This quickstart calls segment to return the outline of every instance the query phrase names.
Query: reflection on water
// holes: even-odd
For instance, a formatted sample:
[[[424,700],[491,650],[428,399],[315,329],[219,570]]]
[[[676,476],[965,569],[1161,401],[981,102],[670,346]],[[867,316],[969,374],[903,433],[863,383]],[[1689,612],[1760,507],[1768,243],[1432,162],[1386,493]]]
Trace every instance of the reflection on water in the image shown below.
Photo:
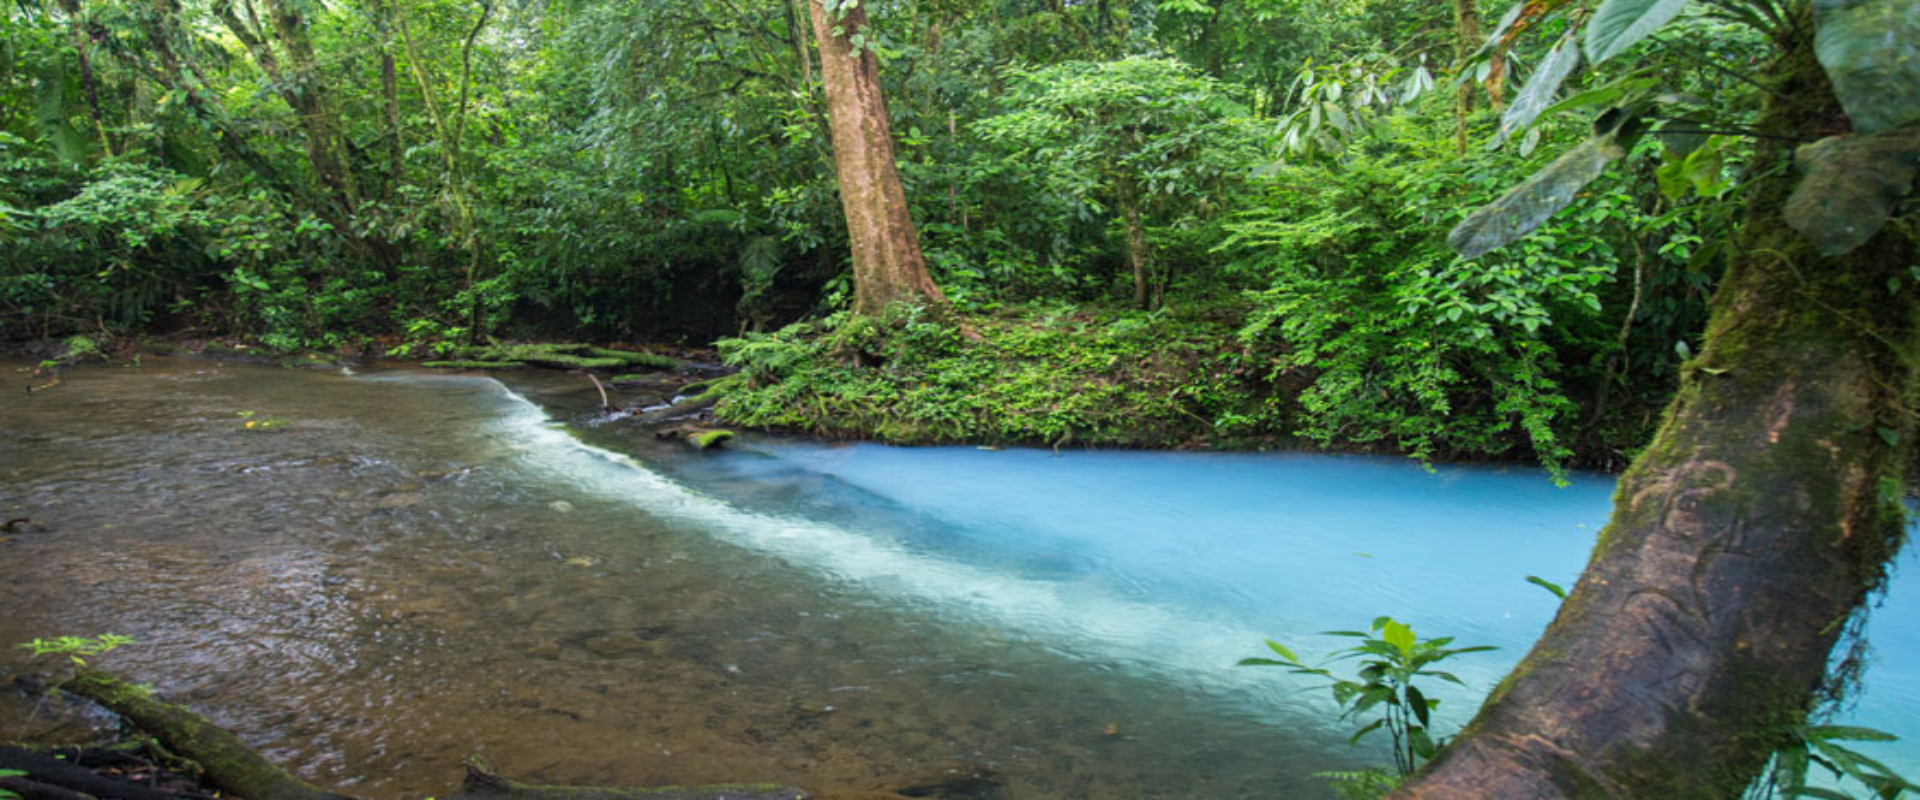
[[[10,580],[0,583],[0,643],[65,633],[123,632],[140,640],[99,660],[205,712],[305,777],[366,796],[423,796],[446,791],[467,754],[483,754],[505,773],[543,782],[642,784],[766,780],[836,788],[923,786],[975,771],[993,777],[999,798],[1274,797],[1324,794],[1308,771],[1355,764],[1357,754],[1278,725],[1243,704],[1075,656],[987,618],[926,615],[849,576],[820,571],[796,549],[754,546],[832,529],[729,508],[545,427],[527,404],[489,380],[409,375],[362,377],[151,359],[145,368],[73,371],[59,389],[30,399],[6,392],[0,402],[0,509],[35,523],[0,549]],[[0,667],[21,668],[25,652],[5,647]],[[268,418],[284,424],[248,430],[244,422]]]
[[[1270,672],[1229,667],[1271,634],[1321,653],[1335,645],[1305,632],[1359,625],[1380,612],[1504,651],[1458,670],[1483,690],[1543,627],[1554,601],[1523,578],[1572,579],[1607,509],[1608,480],[1586,477],[1559,491],[1532,473],[1447,469],[1431,475],[1401,461],[1323,457],[902,450],[745,440],[740,452],[700,455],[591,413],[593,388],[574,376],[514,376],[511,391],[490,380],[401,373],[360,376],[164,361],[137,369],[82,370],[39,398],[0,392],[0,512],[35,522],[0,550],[0,643],[65,633],[126,632],[141,641],[101,661],[198,707],[308,778],[370,797],[444,793],[467,754],[485,755],[507,774],[544,782],[643,784],[762,780],[847,789],[930,785],[979,774],[951,795],[1003,798],[1327,797],[1310,773],[1373,761],[1324,720],[1322,694]],[[1913,673],[1876,671],[1863,722],[1912,736]],[[1882,649],[1920,661],[1912,599],[1896,592],[1873,631]],[[562,430],[524,394],[576,424]],[[5,649],[0,668],[21,668],[24,652]]]

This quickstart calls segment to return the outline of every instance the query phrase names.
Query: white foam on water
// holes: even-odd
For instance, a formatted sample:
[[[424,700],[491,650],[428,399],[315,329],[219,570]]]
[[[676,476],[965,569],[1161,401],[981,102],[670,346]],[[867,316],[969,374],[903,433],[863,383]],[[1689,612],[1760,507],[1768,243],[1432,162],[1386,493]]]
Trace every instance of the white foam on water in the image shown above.
[[[1009,628],[1084,657],[1099,658],[1174,677],[1190,686],[1201,682],[1214,691],[1250,692],[1291,705],[1319,704],[1298,696],[1309,684],[1283,680],[1268,671],[1235,668],[1238,658],[1258,654],[1263,633],[1229,623],[1197,619],[1161,606],[1118,598],[1087,582],[1044,581],[1020,578],[906,549],[903,545],[820,522],[748,511],[686,486],[625,455],[580,442],[528,400],[502,386],[511,406],[498,425],[498,435],[527,467],[552,476],[582,492],[625,503],[661,519],[779,559],[820,576],[936,610],[941,616],[998,628]]]

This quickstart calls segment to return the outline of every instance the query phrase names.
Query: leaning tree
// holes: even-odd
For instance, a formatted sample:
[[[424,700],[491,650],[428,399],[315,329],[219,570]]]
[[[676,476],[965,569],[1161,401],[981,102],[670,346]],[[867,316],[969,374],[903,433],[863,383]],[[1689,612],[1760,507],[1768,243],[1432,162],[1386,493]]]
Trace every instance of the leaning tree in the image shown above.
[[[1398,798],[1735,797],[1804,719],[1826,672],[1831,652],[1870,593],[1880,586],[1903,538],[1920,321],[1910,184],[1920,164],[1920,1],[1892,0],[1603,0],[1591,14],[1569,14],[1585,35],[1568,35],[1535,73],[1548,100],[1579,61],[1606,62],[1688,10],[1758,26],[1773,41],[1774,57],[1754,78],[1766,98],[1752,129],[1759,150],[1749,169],[1747,211],[1714,299],[1704,349],[1688,363],[1658,434],[1619,482],[1612,520],[1601,534],[1585,572],[1541,640],[1495,691],[1456,741],[1393,796]],[[1592,137],[1456,228],[1451,242],[1471,257],[1516,239],[1568,204],[1615,159],[1623,158],[1675,95],[1642,79],[1579,95],[1603,103]],[[1521,93],[1507,113],[1539,114]],[[1522,12],[1565,3],[1528,0]]]

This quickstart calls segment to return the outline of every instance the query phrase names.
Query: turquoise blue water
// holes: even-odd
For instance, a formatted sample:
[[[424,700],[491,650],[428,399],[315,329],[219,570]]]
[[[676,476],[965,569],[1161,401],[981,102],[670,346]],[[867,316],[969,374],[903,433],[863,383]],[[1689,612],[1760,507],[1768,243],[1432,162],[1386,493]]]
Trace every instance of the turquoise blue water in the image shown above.
[[[1262,683],[1273,691],[1248,695],[1280,720],[1326,711],[1318,694],[1276,672],[1232,667],[1270,635],[1312,660],[1343,645],[1318,631],[1364,627],[1375,615],[1393,615],[1426,636],[1454,635],[1460,643],[1500,648],[1448,663],[1469,687],[1444,693],[1445,726],[1463,723],[1478,700],[1523,654],[1551,618],[1558,599],[1527,580],[1528,575],[1571,586],[1611,508],[1612,477],[1584,473],[1558,488],[1535,468],[1421,466],[1401,459],[1310,454],[1220,454],[901,448],[753,439],[735,453],[663,464],[668,473],[741,509],[812,521],[832,536],[800,533],[761,543],[813,568],[891,591],[927,613],[987,618],[1046,641],[1073,656],[1230,694]],[[1898,734],[1906,742],[1860,748],[1913,774],[1920,773],[1920,586],[1898,578],[1871,618],[1868,634],[1877,654],[1860,704],[1843,719]],[[1910,573],[1920,556],[1909,550],[1900,567]]]

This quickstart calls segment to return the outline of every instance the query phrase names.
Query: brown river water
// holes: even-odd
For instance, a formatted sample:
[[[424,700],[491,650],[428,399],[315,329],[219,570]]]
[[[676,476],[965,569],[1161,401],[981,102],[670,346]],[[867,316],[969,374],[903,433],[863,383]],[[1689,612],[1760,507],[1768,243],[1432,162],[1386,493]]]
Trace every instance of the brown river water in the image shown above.
[[[69,370],[61,385],[28,397],[21,363],[0,361],[0,517],[31,519],[0,546],[0,675],[46,669],[13,643],[63,634],[122,633],[138,640],[95,661],[204,713],[304,778],[357,797],[422,798],[450,791],[467,756],[481,755],[510,778],[545,783],[643,785],[765,780],[830,791],[935,786],[928,795],[979,799],[1329,797],[1313,770],[1347,768],[1362,760],[1317,731],[1301,732],[1169,681],[1133,674],[979,622],[937,614],[689,524],[673,502],[727,514],[725,501],[701,497],[645,470],[695,456],[636,427],[597,426],[592,441],[640,460],[601,459],[596,471],[646,473],[633,491],[673,496],[633,498],[581,487],[581,475],[551,468],[548,439],[528,436],[526,397],[576,424],[591,417],[592,388],[576,375],[507,376],[517,395],[490,379],[396,371],[364,375],[147,357],[142,364]]]

